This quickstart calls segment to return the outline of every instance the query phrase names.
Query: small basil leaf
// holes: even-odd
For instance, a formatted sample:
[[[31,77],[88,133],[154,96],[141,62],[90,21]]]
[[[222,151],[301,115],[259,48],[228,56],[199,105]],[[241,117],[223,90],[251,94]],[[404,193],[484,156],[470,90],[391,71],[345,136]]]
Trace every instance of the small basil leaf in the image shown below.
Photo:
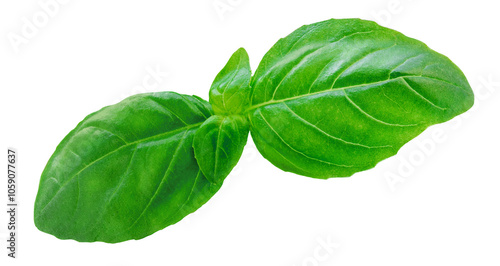
[[[247,53],[242,47],[233,54],[225,66],[216,77],[210,89],[209,96],[209,100],[212,105],[215,114],[228,115],[239,114],[248,107],[250,90],[249,84],[251,76],[251,71],[249,63],[249,58]]]
[[[252,137],[263,156],[276,166],[286,171],[317,178],[344,177],[374,167],[378,162],[395,154],[406,143],[431,125],[444,122],[466,111],[473,105],[474,95],[463,73],[446,57],[432,50],[420,41],[407,37],[400,33],[380,26],[373,22],[356,19],[326,21],[304,26],[277,42],[264,57],[251,81],[251,106],[247,111],[250,120]]]
[[[204,122],[195,135],[193,144],[195,156],[202,171],[208,180],[215,184],[221,183],[234,167],[237,163],[242,153],[248,137],[249,129],[248,123],[242,116],[224,116],[214,115]]]
[[[117,104],[106,107],[88,116],[63,139],[50,159],[42,175],[35,205],[34,217],[36,226],[41,230],[62,239],[73,239],[86,242],[100,241],[113,243],[133,239],[140,239],[177,222],[200,207],[218,191],[220,184],[210,183],[200,170],[194,157],[192,143],[196,130],[212,113],[207,102],[195,97],[168,92],[134,95]]]

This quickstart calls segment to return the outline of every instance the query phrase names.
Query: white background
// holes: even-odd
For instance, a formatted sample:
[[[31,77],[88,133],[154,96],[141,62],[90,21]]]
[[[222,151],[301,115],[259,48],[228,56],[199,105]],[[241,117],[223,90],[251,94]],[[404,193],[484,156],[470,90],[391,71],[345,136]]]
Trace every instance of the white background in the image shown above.
[[[0,265],[157,265],[478,265],[500,265],[500,178],[499,171],[500,129],[498,115],[500,111],[499,24],[497,1],[412,1],[408,0],[324,1],[203,0],[189,1],[70,1],[53,6],[49,15],[40,4],[49,0],[36,1],[2,1],[0,5],[0,32],[1,154],[0,205],[6,205],[6,149],[13,146],[19,152],[19,227],[18,260],[8,259],[6,255],[6,212],[0,207]],[[283,172],[262,158],[250,140],[238,165],[219,191],[206,205],[180,222],[142,240],[113,244],[63,241],[35,229],[32,212],[40,174],[59,141],[87,114],[137,92],[171,90],[186,94],[196,94],[206,99],[211,82],[233,52],[243,46],[248,50],[253,71],[265,53],[275,42],[300,26],[332,18],[368,18],[422,41],[451,59],[464,71],[476,94],[476,105],[467,113],[447,123],[432,127],[401,149],[398,155],[384,161],[375,168],[344,179],[318,180]],[[22,29],[36,17],[36,30],[27,35]],[[14,35],[24,41],[17,44],[10,42]],[[151,68],[162,72],[152,79]],[[149,80],[149,86],[144,89],[143,80]]]

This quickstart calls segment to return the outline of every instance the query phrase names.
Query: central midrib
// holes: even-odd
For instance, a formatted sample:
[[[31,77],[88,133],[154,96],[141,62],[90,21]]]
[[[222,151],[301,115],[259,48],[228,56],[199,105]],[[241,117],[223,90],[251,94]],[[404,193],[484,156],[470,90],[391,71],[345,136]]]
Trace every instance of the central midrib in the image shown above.
[[[248,115],[250,111],[251,111],[260,107],[274,104],[289,101],[320,94],[343,90],[367,86],[380,85],[386,83],[392,82],[398,80],[404,80],[404,78],[423,78],[436,80],[442,82],[447,83],[454,86],[460,87],[456,85],[443,80],[431,77],[426,76],[410,75],[405,76],[401,76],[394,78],[375,82],[369,83],[360,84],[349,86],[329,89],[316,92],[291,97],[278,100],[274,100],[265,102],[251,106],[243,112]]]

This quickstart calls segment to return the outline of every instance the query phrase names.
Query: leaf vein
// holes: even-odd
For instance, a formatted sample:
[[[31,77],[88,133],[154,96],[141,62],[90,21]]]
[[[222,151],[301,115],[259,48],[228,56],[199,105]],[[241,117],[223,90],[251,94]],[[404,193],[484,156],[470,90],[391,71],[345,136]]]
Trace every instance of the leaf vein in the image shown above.
[[[278,153],[281,157],[287,161],[292,165],[298,169],[304,171],[304,172],[308,172],[310,170],[307,170],[297,165],[284,156],[278,149],[274,148],[274,146],[270,145],[260,133],[256,131],[254,131],[253,134],[257,134],[258,135],[262,138],[265,143],[266,141],[267,146],[271,148]]]
[[[286,108],[295,116],[301,121],[307,125],[308,125],[330,138],[337,140],[349,145],[357,146],[369,149],[380,148],[385,148],[392,147],[391,145],[377,146],[368,146],[360,143],[350,142],[345,140],[338,137],[332,136],[334,135],[329,134],[317,126],[311,123],[296,113],[285,103],[283,103]]]
[[[194,181],[189,194],[185,201],[180,206],[176,211],[176,212],[171,215],[168,220],[169,221],[175,217],[182,209],[187,203],[191,198],[192,195],[194,191],[194,189],[199,179],[201,172],[201,170],[198,170],[198,173]]]
[[[87,127],[90,128],[94,128],[107,132],[112,135],[117,137],[118,138],[126,144],[128,144],[128,141],[127,141],[123,138],[117,134],[113,132],[110,131],[110,130],[100,127],[92,125]]]
[[[154,200],[158,195],[158,193],[162,185],[166,180],[168,176],[171,166],[175,164],[175,159],[180,147],[183,145],[180,145],[184,142],[185,138],[184,138],[187,133],[187,131],[186,130],[183,136],[179,142],[172,156],[172,161],[171,159],[170,163],[166,169],[162,179],[158,185],[153,195],[146,206],[144,208],[140,215],[136,218],[130,227],[124,231],[128,231],[136,225],[138,221],[142,218],[151,205]]]
[[[419,55],[412,56],[406,59],[401,63],[395,66],[389,73],[388,79],[391,79],[392,74],[395,70],[408,62],[410,60],[421,56],[424,54],[417,54]]]
[[[373,30],[369,31],[363,32],[357,32],[347,35],[346,35],[339,39],[333,42],[325,44],[325,45],[320,47],[304,56],[297,64],[290,69],[280,81],[277,86],[273,93],[271,100],[274,100],[276,93],[282,84],[285,79],[307,59],[311,57],[324,49],[328,48],[333,44],[337,43],[349,37],[359,34],[364,34],[373,32]],[[336,58],[333,58],[324,66],[313,83],[318,79],[322,72],[328,64]],[[312,86],[309,88],[309,92]]]
[[[147,99],[156,103],[161,106],[167,110],[181,121],[183,124],[188,125],[182,118],[167,106],[162,104],[155,99],[153,98],[148,97]]]
[[[216,144],[215,156],[214,163],[214,174],[213,178],[215,178],[217,175],[217,169],[219,153],[219,145],[222,128],[223,123],[226,118],[225,116],[220,123],[217,137]]]
[[[369,56],[374,54],[383,50],[389,49],[395,46],[396,46],[397,43],[394,43],[394,44],[388,47],[381,48],[374,51],[371,51],[365,55],[360,58],[356,60],[348,66],[338,75],[337,76],[333,82],[331,88],[329,89],[333,89],[335,85],[338,80],[347,70],[351,69],[354,65],[363,60]]]
[[[106,211],[109,206],[109,205],[115,196],[122,185],[125,178],[125,177],[129,171],[132,164],[133,159],[138,149],[137,144],[136,145],[136,146],[130,158],[127,168],[121,177],[116,187],[104,205],[103,210],[96,221],[92,227],[82,234],[85,234],[93,230],[98,224],[99,226],[99,222],[104,216]],[[98,235],[100,234],[96,235],[95,240],[99,239]]]
[[[433,102],[426,98],[418,92],[412,87],[411,86],[406,80],[407,79],[402,78],[402,80],[406,87],[413,92],[422,99],[433,106],[434,107],[438,109],[443,110],[443,111],[447,109],[439,106],[433,103]]]
[[[383,121],[376,118],[371,115],[365,111],[350,98],[345,91],[344,89],[343,91],[344,95],[347,100],[358,110],[367,117],[374,121],[378,122],[378,123],[390,126],[399,127],[408,127],[417,126],[417,124],[401,125],[403,124],[394,124]]]
[[[294,148],[283,139],[279,134],[269,123],[263,115],[262,112],[259,112],[260,115],[264,121],[267,125],[280,140],[288,147],[295,152],[309,159],[323,163],[340,167],[349,168],[353,167],[353,165],[347,165],[337,164],[332,162],[326,161],[313,157],[307,155],[302,152],[299,151]]]

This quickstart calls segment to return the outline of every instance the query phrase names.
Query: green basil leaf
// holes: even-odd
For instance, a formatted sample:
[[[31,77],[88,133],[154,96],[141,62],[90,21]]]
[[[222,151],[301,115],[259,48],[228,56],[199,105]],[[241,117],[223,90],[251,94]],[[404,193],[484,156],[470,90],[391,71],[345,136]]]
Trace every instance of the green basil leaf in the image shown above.
[[[344,177],[374,167],[378,162],[395,154],[406,143],[431,125],[447,121],[469,109],[473,104],[474,99],[472,91],[463,73],[446,57],[432,50],[420,41],[407,37],[400,33],[380,26],[373,22],[356,19],[342,19],[325,21],[302,27],[277,42],[264,57],[251,81],[251,107],[246,110],[250,120],[252,137],[259,151],[272,163],[283,170],[317,178]]]
[[[216,184],[221,183],[234,167],[237,163],[242,153],[248,137],[249,129],[248,122],[242,116],[224,116],[214,115],[207,120],[197,131],[195,135],[193,145],[196,158],[201,170],[208,180]]]
[[[251,71],[249,63],[249,58],[247,53],[242,47],[233,54],[225,66],[216,77],[210,89],[209,96],[210,103],[211,103],[215,114],[228,115],[239,114],[248,107],[250,90],[249,84],[251,76]]]
[[[178,221],[201,206],[219,190],[220,184],[209,182],[200,170],[194,157],[192,143],[196,130],[213,113],[208,103],[198,98],[169,92],[134,95],[117,104],[106,107],[88,116],[63,139],[50,159],[42,175],[35,205],[35,224],[41,230],[62,239],[73,239],[86,242],[99,241],[114,243],[131,239],[141,239]]]

